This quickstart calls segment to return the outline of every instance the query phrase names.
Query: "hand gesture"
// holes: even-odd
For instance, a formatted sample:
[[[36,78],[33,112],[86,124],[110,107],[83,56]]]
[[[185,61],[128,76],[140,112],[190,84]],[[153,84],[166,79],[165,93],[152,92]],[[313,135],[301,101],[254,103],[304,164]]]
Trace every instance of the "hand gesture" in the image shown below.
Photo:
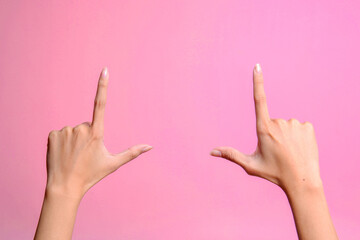
[[[148,145],[136,145],[118,154],[110,154],[103,143],[104,123],[104,118],[107,90],[109,77],[108,70],[104,68],[99,78],[97,91],[94,103],[93,118],[92,123],[86,122],[73,128],[67,126],[59,131],[51,131],[48,138],[47,169],[48,176],[47,183],[47,189],[59,192],[76,197],[82,197],[86,192],[90,188],[103,178],[118,169],[119,167],[143,153],[153,148]]]
[[[264,87],[264,83],[262,71],[258,63],[253,70],[253,85],[256,119],[256,126],[258,141],[256,150],[250,155],[242,153],[235,149],[230,147],[218,147],[211,151],[211,155],[227,159],[241,166],[248,174],[260,177],[268,180],[280,186],[285,192],[299,185],[321,186],[318,159],[318,150],[314,130],[312,124],[308,122],[302,123],[295,119],[291,119],[287,121],[282,119],[270,119],[268,111]]]

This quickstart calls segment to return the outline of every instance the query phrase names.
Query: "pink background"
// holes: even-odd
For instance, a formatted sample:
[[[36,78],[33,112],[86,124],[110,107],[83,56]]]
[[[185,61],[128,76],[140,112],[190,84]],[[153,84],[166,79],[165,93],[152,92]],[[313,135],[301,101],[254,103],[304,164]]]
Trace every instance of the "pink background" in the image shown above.
[[[121,151],[134,144],[148,143],[154,146],[153,150],[124,166],[91,189],[81,203],[74,232],[75,239],[297,239],[292,216],[286,197],[278,187],[261,179],[247,176],[241,168],[230,162],[209,156],[209,152],[214,146],[229,145],[250,154],[256,147],[255,119],[252,95],[252,68],[257,61],[262,64],[271,118],[293,118],[314,123],[319,148],[321,173],[330,211],[340,239],[360,239],[360,145],[359,136],[360,108],[360,87],[359,58],[360,28],[359,1],[199,1],[19,1],[1,0],[0,5],[0,106],[1,112],[0,141],[1,176],[0,239],[31,239],[36,227],[41,207],[46,178],[45,154],[48,131],[68,125],[73,126],[91,120],[97,78],[102,67],[107,66],[111,72],[105,123],[105,144],[111,152]]]

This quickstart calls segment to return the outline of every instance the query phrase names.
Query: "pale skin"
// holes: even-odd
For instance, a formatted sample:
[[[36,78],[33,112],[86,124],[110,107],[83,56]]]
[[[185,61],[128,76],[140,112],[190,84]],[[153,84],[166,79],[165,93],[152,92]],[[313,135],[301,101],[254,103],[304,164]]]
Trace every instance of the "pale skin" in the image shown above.
[[[312,124],[308,122],[301,123],[295,119],[291,119],[287,121],[282,119],[271,119],[269,115],[264,88],[264,83],[263,74],[260,66],[258,63],[253,70],[253,84],[256,119],[256,129],[258,140],[257,149],[251,154],[245,154],[231,147],[217,147],[212,150],[210,154],[217,157],[221,157],[229,160],[239,165],[245,170],[247,174],[263,178],[279,186],[285,193],[290,203],[294,218],[299,239],[304,240],[326,240],[338,239],[335,229],[332,222],[326,201],[319,169],[319,162],[318,149],[314,129]]]
[[[73,128],[69,127],[65,127],[59,131],[51,131],[48,140],[47,163],[47,181],[44,199],[40,217],[34,239],[58,240],[71,239],[77,211],[81,200],[87,191],[98,182],[105,177],[116,170],[121,166],[145,152],[149,151],[152,147],[145,144],[135,145],[120,153],[116,154],[109,153],[103,143],[104,123],[104,118],[107,89],[109,77],[108,71],[105,67],[100,76],[94,104],[93,119],[91,123],[85,122]]]
[[[253,72],[253,82],[258,144],[255,152],[249,155],[230,147],[218,147],[211,151],[211,155],[227,159],[239,165],[250,175],[261,177],[274,183],[283,189],[290,203],[294,218],[299,239],[325,239],[330,240],[338,238],[330,217],[320,176],[318,150],[313,126],[310,122],[301,123],[296,120],[271,119],[269,115],[265,96],[263,75],[260,67],[257,63]],[[71,239],[77,211],[81,200],[87,191],[103,178],[115,171],[121,166],[145,152],[153,148],[147,144],[136,145],[118,154],[112,154],[108,152],[103,142],[105,104],[109,75],[106,67],[100,75],[97,92],[94,103],[93,119],[91,123],[83,123],[73,128],[65,126],[62,130],[50,132],[48,140],[47,165],[47,182],[42,210],[34,239],[46,239],[50,240],[61,239]]]

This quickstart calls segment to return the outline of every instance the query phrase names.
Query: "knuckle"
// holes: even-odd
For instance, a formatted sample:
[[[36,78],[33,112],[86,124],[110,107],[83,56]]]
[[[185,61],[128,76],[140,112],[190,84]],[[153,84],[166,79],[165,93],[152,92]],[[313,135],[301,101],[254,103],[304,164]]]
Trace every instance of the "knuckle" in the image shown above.
[[[85,133],[87,130],[88,128],[89,127],[84,124],[81,124],[79,125],[74,128],[74,132],[78,133],[82,134],[80,133]]]
[[[81,124],[87,126],[85,127],[90,127],[91,125],[91,123],[89,122],[84,122]]]
[[[128,154],[129,158],[132,159],[136,158],[138,154],[137,153],[136,151],[130,148],[127,150],[129,151]]]
[[[66,126],[60,131],[66,134],[70,134],[72,132],[72,128],[70,126]]]
[[[286,120],[282,119],[278,118],[280,119],[273,119],[272,121],[277,124],[280,125],[286,125]]]
[[[296,119],[292,118],[288,120],[289,123],[293,125],[298,124],[299,124],[299,121]]]
[[[260,87],[264,85],[264,78],[261,76],[259,76],[254,79],[254,84],[258,87]]]
[[[306,122],[305,121],[303,125],[307,128],[313,130],[314,129],[313,124],[307,121]]]
[[[231,160],[235,160],[236,158],[236,154],[232,151],[226,151],[225,154],[226,157]]]
[[[50,139],[54,139],[57,135],[57,131],[55,130],[51,130],[53,131],[50,131],[48,138]]]
[[[104,99],[96,98],[94,102],[95,109],[96,108],[104,108],[105,106],[105,100]]]
[[[285,129],[288,127],[288,122],[284,119],[274,119],[272,122],[276,124],[274,125],[278,127],[276,128]]]
[[[266,96],[263,94],[254,94],[254,99],[255,103],[262,103],[266,102]]]

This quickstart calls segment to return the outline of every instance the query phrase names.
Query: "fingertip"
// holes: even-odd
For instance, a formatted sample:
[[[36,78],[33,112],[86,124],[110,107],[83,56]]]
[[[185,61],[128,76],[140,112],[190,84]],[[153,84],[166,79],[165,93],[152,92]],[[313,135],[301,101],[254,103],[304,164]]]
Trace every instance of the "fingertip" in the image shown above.
[[[210,153],[210,155],[217,157],[221,157],[222,155],[221,151],[217,150],[218,149],[213,149]]]
[[[117,154],[115,154],[115,156],[118,160],[120,164],[120,166],[127,162],[128,162],[136,158],[143,153],[144,153],[152,149],[153,147],[149,145],[145,144],[139,144],[131,147],[124,151]]]
[[[108,75],[108,69],[109,68],[105,67],[102,69],[101,76],[103,78],[104,78],[108,77],[109,73]]]
[[[151,150],[153,147],[149,145],[146,145],[142,147],[141,152],[142,153],[144,153]]]
[[[261,74],[262,72],[262,71],[261,67],[259,63],[256,63],[254,68],[254,72],[258,74]]]

